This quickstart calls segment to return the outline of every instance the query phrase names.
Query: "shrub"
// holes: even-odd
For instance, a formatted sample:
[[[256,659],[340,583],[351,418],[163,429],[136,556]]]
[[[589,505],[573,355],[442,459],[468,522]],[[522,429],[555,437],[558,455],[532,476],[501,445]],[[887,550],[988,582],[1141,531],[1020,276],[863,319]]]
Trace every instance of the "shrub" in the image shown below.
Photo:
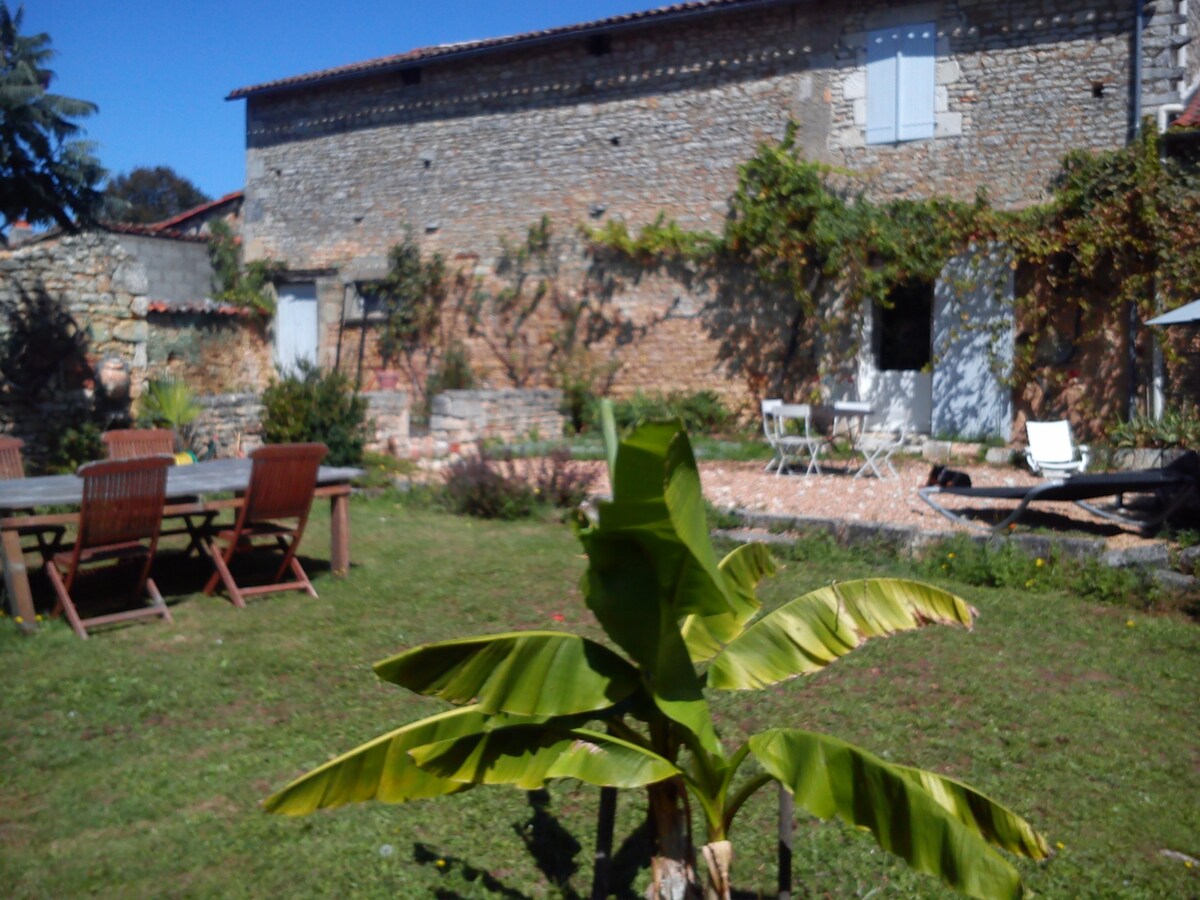
[[[630,397],[613,403],[614,418],[619,429],[628,431],[649,420],[680,419],[689,432],[711,433],[726,433],[735,423],[735,416],[714,392],[706,390],[688,393],[676,391],[665,395],[660,393],[648,394],[639,391]]]
[[[559,446],[534,462],[530,477],[536,497],[541,503],[560,509],[575,509],[585,501],[596,478],[596,470],[583,467],[572,461],[569,448]]]
[[[481,444],[479,455],[460,460],[451,465],[446,476],[446,493],[450,508],[456,512],[480,517],[510,520],[532,515],[538,506],[566,509],[574,509],[584,502],[595,479],[595,472],[572,462],[568,448],[560,447],[522,468],[511,453],[494,454]]]
[[[313,363],[301,362],[296,369],[270,385],[263,393],[263,438],[269,443],[322,442],[329,448],[328,465],[342,466],[359,464],[362,458],[366,435],[366,400],[354,392],[350,381],[344,374],[334,371],[324,372]]]
[[[102,428],[94,421],[86,417],[77,423],[49,432],[46,439],[46,470],[47,474],[74,473],[78,467],[84,463],[103,458],[104,452],[101,438]]]
[[[1122,448],[1186,448],[1200,446],[1200,416],[1195,408],[1184,407],[1180,409],[1167,411],[1158,419],[1148,416],[1136,416],[1127,422],[1119,422],[1109,428],[1109,438],[1114,446]]]
[[[197,402],[191,387],[184,381],[172,378],[155,378],[149,380],[140,399],[139,419],[142,423],[157,427],[165,427],[174,431],[184,449],[194,449],[194,423],[204,410]]]
[[[446,492],[450,507],[454,512],[489,519],[513,520],[530,516],[536,507],[534,488],[515,472],[512,457],[491,458],[482,449],[478,456],[465,457],[451,464],[446,475]]]

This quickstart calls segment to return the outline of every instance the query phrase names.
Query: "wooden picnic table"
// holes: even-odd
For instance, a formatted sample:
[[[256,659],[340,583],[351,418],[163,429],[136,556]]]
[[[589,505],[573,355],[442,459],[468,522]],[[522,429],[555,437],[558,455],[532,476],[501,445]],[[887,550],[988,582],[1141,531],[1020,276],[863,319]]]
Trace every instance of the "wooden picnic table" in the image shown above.
[[[81,504],[83,481],[75,474],[0,480],[0,537],[4,575],[10,614],[22,618],[21,628],[26,631],[36,630],[36,619],[28,575],[20,540],[20,530],[42,526],[71,525],[78,523],[78,508]],[[215,495],[236,493],[248,487],[252,463],[250,459],[225,459],[172,467],[168,472],[164,518],[237,508],[241,502],[238,498],[212,499]],[[331,505],[330,527],[331,569],[335,575],[344,575],[350,566],[348,499],[351,492],[351,480],[363,472],[358,468],[321,466],[318,472],[315,496],[329,498]],[[48,507],[75,507],[74,511],[53,513],[37,512]]]

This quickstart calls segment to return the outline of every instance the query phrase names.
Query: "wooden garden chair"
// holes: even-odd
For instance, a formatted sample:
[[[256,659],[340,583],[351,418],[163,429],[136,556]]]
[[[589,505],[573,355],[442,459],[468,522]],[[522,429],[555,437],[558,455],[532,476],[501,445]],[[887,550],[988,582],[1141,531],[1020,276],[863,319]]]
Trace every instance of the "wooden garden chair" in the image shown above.
[[[105,432],[101,435],[108,459],[124,459],[161,454],[167,454],[173,457],[175,453],[175,433],[168,429],[117,429]]]
[[[125,459],[165,454],[175,458],[175,433],[169,429],[144,429],[116,429],[105,432],[101,435],[108,459]],[[172,536],[186,534],[189,538],[188,555],[194,550],[202,555],[206,535],[211,530],[216,511],[182,515],[184,527],[161,531],[163,536]],[[177,503],[196,502],[196,497],[178,497],[173,501]]]
[[[23,440],[9,435],[0,435],[0,479],[23,479],[25,474],[22,451],[24,444]],[[58,548],[66,529],[60,526],[39,526],[19,530],[20,535],[33,535],[37,543],[36,547],[31,546],[22,549],[39,551],[44,556]],[[34,510],[13,509],[11,515],[33,514]]]
[[[174,459],[161,455],[123,460],[108,460],[84,464],[77,473],[84,483],[77,536],[72,547],[49,556],[46,568],[57,597],[54,615],[64,613],[77,635],[86,639],[90,627],[149,617],[160,617],[171,623],[172,617],[150,573],[157,548],[165,499],[167,472]],[[139,563],[139,570],[132,596],[136,601],[145,589],[151,599],[151,605],[83,618],[73,593],[83,568],[104,563]]]
[[[244,607],[247,596],[287,590],[303,590],[314,597],[318,595],[296,557],[313,502],[319,466],[329,451],[323,443],[266,445],[251,454],[252,466],[249,482],[233,528],[220,530],[206,546],[217,568],[203,591],[210,596],[219,582],[223,582],[235,607]],[[275,544],[284,554],[272,580],[265,584],[248,587],[239,586],[230,569],[230,562],[236,553],[255,549],[257,540]],[[281,580],[290,569],[293,577],[288,581]]]

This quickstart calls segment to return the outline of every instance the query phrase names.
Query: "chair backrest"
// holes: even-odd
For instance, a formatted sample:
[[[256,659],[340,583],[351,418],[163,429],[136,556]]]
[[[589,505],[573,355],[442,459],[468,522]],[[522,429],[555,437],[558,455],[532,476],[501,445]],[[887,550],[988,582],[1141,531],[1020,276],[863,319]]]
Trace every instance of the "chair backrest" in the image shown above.
[[[329,451],[322,443],[268,445],[260,448],[251,454],[252,468],[250,480],[245,494],[240,521],[255,521],[299,517],[302,521],[306,518],[312,503],[320,464]]]
[[[106,460],[89,463],[80,467],[77,473],[83,480],[82,501],[76,547],[86,549],[157,538],[161,524],[165,499],[167,471],[173,464],[173,458],[165,454],[118,460]]]
[[[106,448],[107,458],[112,459],[125,459],[163,454],[173,455],[175,451],[175,435],[170,429],[118,429],[105,432],[101,436]]]
[[[25,477],[23,462],[21,451],[24,443],[21,439],[4,434],[0,439],[0,479],[19,479]]]
[[[782,399],[761,399],[762,424],[765,437],[769,443],[773,443],[777,437],[779,428],[777,416],[778,410],[783,404]]]
[[[1030,457],[1041,463],[1069,463],[1077,457],[1069,423],[1066,419],[1046,422],[1027,421],[1026,427]]]

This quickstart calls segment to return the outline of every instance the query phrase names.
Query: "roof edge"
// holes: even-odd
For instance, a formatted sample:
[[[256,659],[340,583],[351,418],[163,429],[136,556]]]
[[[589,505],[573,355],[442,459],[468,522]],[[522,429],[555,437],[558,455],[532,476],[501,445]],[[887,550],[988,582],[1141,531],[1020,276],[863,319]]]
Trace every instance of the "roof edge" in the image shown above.
[[[669,6],[539,31],[446,45],[414,49],[401,53],[235,89],[224,98],[228,101],[305,89],[321,85],[390,73],[427,62],[457,60],[557,42],[597,33],[609,33],[739,10],[794,5],[808,0],[695,0]]]

